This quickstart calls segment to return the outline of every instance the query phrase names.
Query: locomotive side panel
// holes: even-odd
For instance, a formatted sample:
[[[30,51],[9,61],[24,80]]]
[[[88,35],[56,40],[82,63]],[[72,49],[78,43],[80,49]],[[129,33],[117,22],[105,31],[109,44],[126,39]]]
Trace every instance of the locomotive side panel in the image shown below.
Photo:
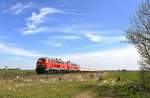
[[[39,58],[36,64],[36,72],[39,73],[44,73],[49,71],[52,72],[75,72],[80,70],[80,67],[75,64],[73,64],[69,61],[70,62],[66,61],[68,62],[64,62],[60,59],[55,59],[43,58]]]

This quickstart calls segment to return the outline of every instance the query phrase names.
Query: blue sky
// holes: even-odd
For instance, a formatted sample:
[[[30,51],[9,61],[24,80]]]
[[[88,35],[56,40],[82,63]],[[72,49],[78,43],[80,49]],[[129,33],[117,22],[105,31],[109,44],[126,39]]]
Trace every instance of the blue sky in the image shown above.
[[[134,15],[140,0],[43,0],[1,0],[0,3],[0,59],[1,64],[0,65],[1,69],[5,66],[12,67],[18,67],[26,69],[31,69],[35,68],[35,63],[37,58],[42,56],[55,57],[72,60],[74,62],[86,67],[104,69],[116,69],[123,68],[132,69],[136,69],[139,67],[136,65],[137,61],[137,55],[131,46],[122,42],[125,40],[125,33],[124,31],[127,27],[129,23],[130,18]],[[133,59],[131,62],[129,58]],[[133,53],[127,53],[132,51]],[[120,53],[116,52],[119,51]],[[134,54],[136,55],[130,55]]]

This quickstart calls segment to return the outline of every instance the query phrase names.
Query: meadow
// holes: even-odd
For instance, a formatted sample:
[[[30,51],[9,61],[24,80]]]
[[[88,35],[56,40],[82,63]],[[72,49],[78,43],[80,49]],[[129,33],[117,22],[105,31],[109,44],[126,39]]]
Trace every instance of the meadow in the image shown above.
[[[93,74],[81,74],[83,75],[78,74],[74,74],[60,75],[62,74],[54,75],[35,75],[37,74],[33,72],[35,71],[31,71],[25,70],[27,71],[13,70],[1,70],[0,73],[0,98],[70,98],[75,95],[81,92],[83,92],[87,89],[91,88],[93,85],[92,81],[88,79],[91,79],[91,75],[93,78]]]
[[[19,70],[0,70],[0,98],[86,98],[137,98],[150,98],[150,94],[143,92],[139,87],[138,89],[139,76],[139,72],[137,71],[129,71],[125,72],[121,71],[107,71],[91,73],[77,73],[67,74],[61,75],[63,74],[51,75],[37,75],[34,71],[30,70],[23,70],[25,71]],[[118,77],[120,78],[118,81]]]
[[[97,86],[93,92],[94,92],[97,98],[103,98],[107,97],[112,98],[150,98],[150,93],[144,91],[140,86],[140,78],[139,76],[140,72],[138,71],[126,71],[128,72],[120,71],[107,71],[104,77],[104,81],[101,81],[99,84],[101,85],[97,85]],[[120,78],[118,81],[118,77]]]

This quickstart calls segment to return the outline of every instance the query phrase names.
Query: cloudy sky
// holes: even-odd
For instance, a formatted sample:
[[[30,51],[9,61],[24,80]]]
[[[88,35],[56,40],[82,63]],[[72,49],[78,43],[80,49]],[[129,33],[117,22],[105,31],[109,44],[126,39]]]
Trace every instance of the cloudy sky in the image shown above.
[[[124,32],[128,25],[131,18],[135,13],[137,7],[140,1],[141,0],[43,0],[0,0],[0,63],[0,68],[3,68],[5,66],[12,68],[35,69],[35,63],[38,58],[43,56],[63,58],[65,60],[70,60],[84,67],[92,68],[97,69],[120,69],[124,68],[129,69],[138,69],[137,61],[138,55],[136,51],[132,46],[122,41],[127,40],[124,38],[125,32]]]

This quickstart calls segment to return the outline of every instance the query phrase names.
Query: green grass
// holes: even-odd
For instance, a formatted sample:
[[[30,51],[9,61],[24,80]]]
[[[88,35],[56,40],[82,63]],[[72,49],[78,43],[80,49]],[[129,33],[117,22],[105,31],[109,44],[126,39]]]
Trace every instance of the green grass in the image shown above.
[[[2,70],[1,68],[0,73],[0,80],[7,79],[13,79],[17,77],[18,76],[30,76],[35,74],[35,71],[33,70]]]
[[[84,73],[83,75],[77,74],[60,75],[48,75],[50,76],[48,77],[54,76],[54,78],[47,78],[48,76],[46,75],[37,75],[33,72],[35,71],[31,71],[25,70],[27,71],[15,70],[0,70],[0,98],[70,98],[78,93],[82,92],[92,87],[94,83],[89,81],[90,76],[88,74],[87,77]],[[58,77],[62,77],[62,82],[61,80],[60,82]],[[81,77],[84,77],[88,80],[86,80]],[[85,81],[80,81],[83,80]],[[18,76],[20,77],[17,77]]]
[[[107,71],[103,73],[103,79],[98,81],[98,74],[94,73],[79,73],[73,74],[59,75],[61,74],[55,75],[49,75],[49,77],[55,76],[53,77],[55,78],[50,78],[49,79],[47,75],[36,75],[34,71],[26,70],[25,71],[19,70],[0,70],[0,98],[71,98],[76,95],[85,91],[92,88],[91,92],[95,97],[96,98],[102,98],[106,97],[117,98],[150,98],[150,94],[144,92],[139,88],[138,87],[138,83],[140,80],[138,71],[129,71],[125,72],[119,71]],[[60,82],[58,77],[62,77],[62,79]],[[118,77],[120,77],[120,81],[116,81]],[[17,75],[18,76],[20,77],[18,79]]]
[[[109,97],[116,98],[150,98],[150,94],[145,92],[140,89],[142,88],[139,88],[139,84],[138,84],[140,80],[139,75],[139,71],[129,71],[125,72],[119,71],[107,71],[105,75],[104,76],[104,81],[107,81],[107,83],[103,83],[102,81],[99,82],[96,88],[93,92],[94,92],[96,97],[99,98]],[[120,81],[117,81],[117,78],[120,77]],[[114,83],[111,82],[114,81]]]
[[[11,75],[9,76],[16,75],[28,75],[35,74],[35,71],[33,70],[5,70],[1,69],[0,72],[0,76],[5,75]]]
[[[0,89],[0,98],[71,98],[71,96],[72,96],[87,89],[91,87],[92,85],[86,83],[72,82],[61,82],[59,83],[32,83],[32,85],[29,85],[17,87],[13,85],[6,86],[8,87],[6,88]]]
[[[125,72],[121,71],[108,71],[107,70],[108,74],[106,74],[104,78],[107,80],[108,79],[117,79],[118,75],[122,81],[131,80],[131,81],[135,81],[139,80],[139,76],[140,72],[138,71],[129,71]]]
[[[146,93],[142,91],[141,91],[135,87],[134,88],[134,84],[128,84],[124,85],[105,85],[97,86],[95,90],[94,89],[95,95],[96,97],[99,98],[109,97],[116,98],[150,98],[150,94]]]

